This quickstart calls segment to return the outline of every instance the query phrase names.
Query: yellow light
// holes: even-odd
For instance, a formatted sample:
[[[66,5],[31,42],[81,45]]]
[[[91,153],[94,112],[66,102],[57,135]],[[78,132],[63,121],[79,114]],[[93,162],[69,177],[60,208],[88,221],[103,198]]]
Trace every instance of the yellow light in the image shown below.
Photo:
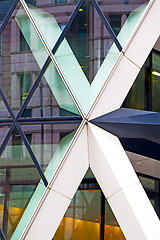
[[[82,12],[83,10],[84,9],[80,8],[79,11]]]
[[[24,95],[28,95],[30,93],[24,93]]]
[[[153,71],[152,74],[156,76],[159,76],[160,78],[160,73],[155,71]]]
[[[26,97],[22,97],[23,100],[27,98]]]

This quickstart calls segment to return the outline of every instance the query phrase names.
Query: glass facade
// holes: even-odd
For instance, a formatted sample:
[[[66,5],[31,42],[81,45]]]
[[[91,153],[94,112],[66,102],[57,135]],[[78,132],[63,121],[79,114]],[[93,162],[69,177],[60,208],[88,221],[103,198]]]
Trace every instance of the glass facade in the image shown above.
[[[0,4],[0,239],[13,239],[17,226],[23,230],[24,226],[28,224],[33,212],[49,184],[57,173],[66,156],[69,152],[83,124],[90,109],[111,71],[122,54],[122,50],[134,31],[146,8],[149,1],[145,0],[104,0],[100,1],[88,0],[54,0],[14,1],[2,0]],[[88,171],[70,204],[68,209],[59,226],[53,240],[73,240],[86,239],[101,240],[126,239],[111,209],[91,171]],[[160,99],[159,95],[160,85],[160,48],[156,47],[152,50],[140,71],[122,106],[126,108],[160,112]],[[159,217],[160,216],[159,181],[158,177],[145,175],[138,173],[143,186]],[[122,145],[128,150],[125,143],[123,138]]]

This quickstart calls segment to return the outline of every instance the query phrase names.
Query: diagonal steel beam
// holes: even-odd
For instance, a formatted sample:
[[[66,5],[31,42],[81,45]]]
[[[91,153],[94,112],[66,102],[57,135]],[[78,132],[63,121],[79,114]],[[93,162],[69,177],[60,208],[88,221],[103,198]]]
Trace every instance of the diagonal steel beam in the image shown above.
[[[95,0],[91,0],[91,1],[93,4],[99,15],[103,22],[109,33],[116,45],[120,52],[122,51],[122,47],[117,38],[113,30],[105,16],[101,10],[98,4]]]

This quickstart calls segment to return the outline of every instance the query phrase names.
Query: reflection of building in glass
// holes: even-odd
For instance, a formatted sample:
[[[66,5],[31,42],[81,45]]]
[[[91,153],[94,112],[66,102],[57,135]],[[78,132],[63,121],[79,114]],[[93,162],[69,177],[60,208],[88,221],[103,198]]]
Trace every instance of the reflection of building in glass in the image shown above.
[[[92,141],[92,119],[113,111],[120,107],[159,112],[159,79],[160,75],[159,62],[160,52],[159,39],[154,36],[154,42],[144,57],[142,67],[136,57],[137,53],[129,55],[127,51],[132,43],[133,39],[148,15],[149,9],[153,11],[158,1],[154,4],[146,0],[110,0],[94,1],[60,0],[50,1],[46,0],[26,1],[21,0],[16,4],[7,20],[9,10],[13,1],[2,1],[0,8],[0,88],[0,152],[1,156],[0,167],[0,216],[1,238],[12,239],[34,239],[39,235],[32,235],[34,226],[41,213],[37,206],[45,206],[46,202],[51,190],[56,194],[62,195],[68,200],[56,200],[61,212],[57,212],[57,220],[53,221],[53,230],[47,230],[54,240],[65,239],[65,240],[94,239],[106,240],[111,239],[129,239],[127,224],[123,222],[110,202],[111,208],[105,198],[106,192],[93,169],[91,151]],[[120,133],[116,131],[114,125],[104,129],[118,136],[158,216],[160,215],[159,208],[159,159],[159,139],[154,139],[130,136],[127,129],[125,134],[120,134],[124,129],[119,127],[124,121],[116,123]],[[111,79],[123,58],[136,68],[135,73],[131,66],[130,74],[134,79],[130,80],[130,76],[127,76],[129,84],[118,75],[116,81],[122,82],[122,89],[115,90],[122,96],[120,106],[112,107],[112,100],[116,100],[116,95],[109,101],[104,101],[103,106],[100,99],[106,88],[106,83],[110,84]],[[73,172],[76,158],[84,160],[86,151],[90,169],[81,170],[80,165],[75,175],[71,172],[67,178],[65,168],[67,161],[73,161]],[[80,180],[77,192],[73,194],[77,189],[64,188],[60,178],[62,170],[65,181],[73,176],[72,182],[74,186],[74,177]],[[126,83],[127,87],[123,94],[123,87]],[[142,227],[137,217],[137,223]],[[87,150],[84,148],[87,142]],[[107,109],[106,104],[111,106]],[[74,147],[76,152],[78,156],[74,153]],[[108,123],[113,124],[114,120]],[[128,71],[127,67],[124,71]]]

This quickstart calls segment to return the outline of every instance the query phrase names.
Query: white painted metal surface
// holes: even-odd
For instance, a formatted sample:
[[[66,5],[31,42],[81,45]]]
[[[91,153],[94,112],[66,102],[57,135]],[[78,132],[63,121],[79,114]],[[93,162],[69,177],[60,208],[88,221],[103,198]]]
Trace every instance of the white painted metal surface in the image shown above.
[[[146,239],[151,240],[159,239],[160,233],[160,223],[158,218],[147,196],[140,183],[138,178],[135,173],[133,168],[118,139],[118,138],[107,132],[89,123],[89,146],[90,166],[104,194],[108,200],[111,207],[125,235],[126,239],[133,240],[137,239],[144,240]]]

